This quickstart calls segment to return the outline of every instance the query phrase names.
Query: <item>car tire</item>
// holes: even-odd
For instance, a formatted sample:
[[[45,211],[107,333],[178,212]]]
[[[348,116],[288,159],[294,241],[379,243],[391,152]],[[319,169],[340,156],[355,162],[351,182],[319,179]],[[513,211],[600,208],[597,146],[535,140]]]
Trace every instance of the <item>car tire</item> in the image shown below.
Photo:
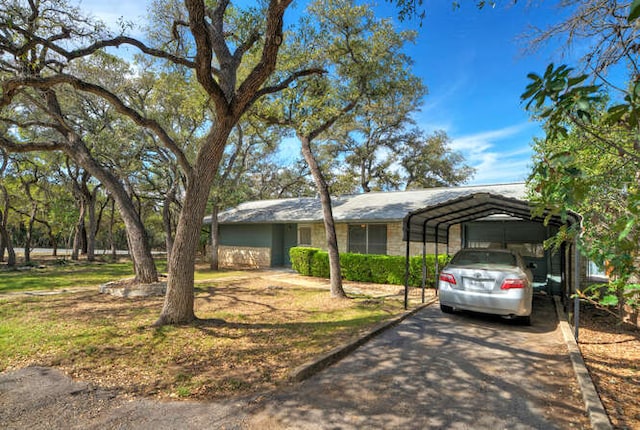
[[[441,304],[440,307],[440,308],[443,313],[447,313],[450,314],[454,313],[453,307]]]
[[[519,318],[519,321],[521,325],[527,326],[531,326],[531,317],[530,315],[528,316],[524,316]]]

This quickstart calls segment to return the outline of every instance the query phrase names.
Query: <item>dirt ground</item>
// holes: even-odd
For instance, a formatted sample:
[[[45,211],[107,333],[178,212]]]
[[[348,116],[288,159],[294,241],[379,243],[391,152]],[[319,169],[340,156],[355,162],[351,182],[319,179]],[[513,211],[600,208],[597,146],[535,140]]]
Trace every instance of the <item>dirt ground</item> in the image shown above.
[[[630,325],[617,323],[615,319],[607,313],[589,306],[582,306],[581,313],[578,344],[590,374],[613,426],[617,429],[640,429],[640,330]]]

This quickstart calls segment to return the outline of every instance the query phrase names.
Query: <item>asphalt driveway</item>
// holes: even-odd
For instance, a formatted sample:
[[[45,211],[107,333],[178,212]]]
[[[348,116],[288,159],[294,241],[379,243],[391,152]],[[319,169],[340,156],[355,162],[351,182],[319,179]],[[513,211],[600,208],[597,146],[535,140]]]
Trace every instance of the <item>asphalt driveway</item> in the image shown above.
[[[539,295],[534,301],[533,326],[527,327],[497,318],[475,314],[442,314],[437,305],[429,306],[361,347],[345,359],[290,390],[283,392],[264,402],[262,409],[254,413],[247,423],[249,428],[336,429],[364,428],[441,429],[549,429],[590,428],[578,386],[558,324],[551,298]]]
[[[277,392],[246,399],[235,399],[223,402],[160,402],[144,399],[130,399],[71,380],[53,369],[29,368],[0,374],[0,428],[199,429],[545,429],[590,428],[578,386],[558,324],[552,300],[548,297],[535,297],[532,327],[522,326],[496,318],[471,314],[442,314],[436,304],[423,309],[394,327],[383,332],[339,362],[303,382],[289,385]]]

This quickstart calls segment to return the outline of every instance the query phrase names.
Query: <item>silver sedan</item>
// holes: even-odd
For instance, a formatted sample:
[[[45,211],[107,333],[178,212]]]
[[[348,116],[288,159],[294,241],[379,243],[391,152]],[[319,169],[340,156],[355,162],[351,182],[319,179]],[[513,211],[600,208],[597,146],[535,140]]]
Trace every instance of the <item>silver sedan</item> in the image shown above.
[[[443,312],[450,313],[458,309],[500,315],[511,318],[519,318],[526,324],[530,324],[530,317],[532,309],[533,282],[531,267],[527,267],[518,253],[509,250],[497,249],[473,249],[460,250],[441,272],[439,278],[439,291],[440,307]]]

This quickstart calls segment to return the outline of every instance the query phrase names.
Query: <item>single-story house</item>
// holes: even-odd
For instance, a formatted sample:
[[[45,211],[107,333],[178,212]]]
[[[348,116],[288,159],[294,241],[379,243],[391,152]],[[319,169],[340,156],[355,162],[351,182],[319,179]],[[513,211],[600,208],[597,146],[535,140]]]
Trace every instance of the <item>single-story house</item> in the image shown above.
[[[560,279],[563,264],[561,255],[544,250],[543,242],[557,232],[557,225],[545,225],[540,219],[532,220],[530,216],[519,216],[508,210],[501,214],[493,210],[488,216],[466,217],[460,223],[449,225],[445,231],[448,237],[424,244],[414,239],[408,244],[402,239],[407,214],[419,212],[425,208],[444,206],[449,202],[480,194],[502,197],[510,201],[522,202],[527,205],[525,183],[508,184],[436,188],[394,192],[375,192],[333,197],[332,206],[340,252],[398,255],[417,255],[436,252],[435,242],[446,243],[438,248],[438,253],[453,253],[463,247],[496,247],[518,249],[525,259],[536,263],[535,277],[537,282],[546,283],[549,278]],[[296,246],[307,246],[327,249],[321,206],[319,198],[288,198],[283,199],[246,202],[219,214],[219,259],[221,266],[267,267],[290,266],[289,249]],[[207,217],[205,223],[211,223]]]

